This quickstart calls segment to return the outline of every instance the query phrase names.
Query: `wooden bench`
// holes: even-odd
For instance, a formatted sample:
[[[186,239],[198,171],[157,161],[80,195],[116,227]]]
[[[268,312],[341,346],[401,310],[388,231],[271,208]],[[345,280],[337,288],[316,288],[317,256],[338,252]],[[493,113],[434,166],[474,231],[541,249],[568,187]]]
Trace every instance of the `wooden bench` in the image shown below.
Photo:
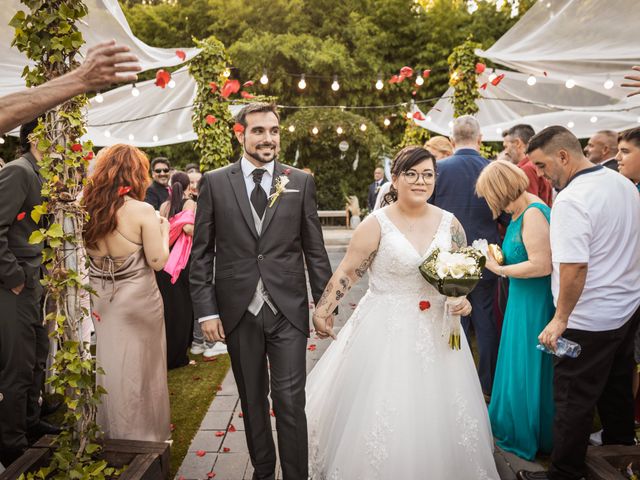
[[[319,210],[318,214],[321,220],[321,223],[326,224],[330,224],[333,222],[327,221],[322,222],[322,219],[343,219],[347,228],[349,223],[347,214],[346,210]]]

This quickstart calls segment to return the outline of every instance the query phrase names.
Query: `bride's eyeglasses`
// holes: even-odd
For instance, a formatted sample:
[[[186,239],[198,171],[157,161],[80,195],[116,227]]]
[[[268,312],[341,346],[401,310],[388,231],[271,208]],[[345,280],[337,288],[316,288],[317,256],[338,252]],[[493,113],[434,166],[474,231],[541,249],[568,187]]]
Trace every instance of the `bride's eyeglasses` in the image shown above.
[[[429,184],[434,183],[435,179],[435,173],[431,171],[427,171],[420,174],[417,171],[409,170],[401,173],[409,184],[413,184],[417,183],[419,177],[421,176],[425,184]]]

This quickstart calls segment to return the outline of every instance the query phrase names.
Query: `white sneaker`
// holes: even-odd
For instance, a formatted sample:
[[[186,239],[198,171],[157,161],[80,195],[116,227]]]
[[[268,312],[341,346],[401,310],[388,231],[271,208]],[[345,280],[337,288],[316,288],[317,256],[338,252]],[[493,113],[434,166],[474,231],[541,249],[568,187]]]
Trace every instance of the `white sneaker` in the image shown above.
[[[603,442],[602,441],[602,436],[603,430],[601,430],[591,434],[589,439],[589,443],[594,446],[602,446]]]
[[[194,355],[198,355],[203,354],[206,350],[205,344],[203,343],[197,343],[193,342],[191,347],[190,349],[190,353]]]
[[[224,343],[220,342],[216,342],[212,347],[208,348],[205,349],[203,355],[206,358],[210,358],[216,356],[216,355],[225,354],[227,353],[227,345]]]

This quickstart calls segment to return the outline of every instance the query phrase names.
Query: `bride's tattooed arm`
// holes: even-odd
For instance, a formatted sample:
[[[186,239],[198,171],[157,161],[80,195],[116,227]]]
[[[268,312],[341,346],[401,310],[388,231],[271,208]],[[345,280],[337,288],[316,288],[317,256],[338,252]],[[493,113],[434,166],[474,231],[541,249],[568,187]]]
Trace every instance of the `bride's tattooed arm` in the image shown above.
[[[465,232],[462,226],[458,220],[454,217],[452,221],[451,228],[451,246],[454,251],[467,246],[467,241]]]

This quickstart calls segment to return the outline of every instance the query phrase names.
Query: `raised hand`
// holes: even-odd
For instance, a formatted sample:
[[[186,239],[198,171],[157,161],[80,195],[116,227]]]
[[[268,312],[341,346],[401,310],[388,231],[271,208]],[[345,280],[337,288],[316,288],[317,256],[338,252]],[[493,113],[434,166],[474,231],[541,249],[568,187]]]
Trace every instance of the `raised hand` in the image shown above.
[[[130,49],[125,45],[117,45],[114,39],[94,46],[88,50],[85,60],[76,70],[72,72],[84,84],[86,91],[93,91],[102,89],[114,83],[132,82],[137,80],[137,74],[141,69],[136,55],[129,53]]]
[[[628,97],[634,96],[640,93],[640,75],[627,75],[623,78],[627,80],[631,80],[634,82],[621,83],[621,87],[635,88],[638,89],[627,94]],[[633,66],[632,69],[640,73],[640,66]]]

